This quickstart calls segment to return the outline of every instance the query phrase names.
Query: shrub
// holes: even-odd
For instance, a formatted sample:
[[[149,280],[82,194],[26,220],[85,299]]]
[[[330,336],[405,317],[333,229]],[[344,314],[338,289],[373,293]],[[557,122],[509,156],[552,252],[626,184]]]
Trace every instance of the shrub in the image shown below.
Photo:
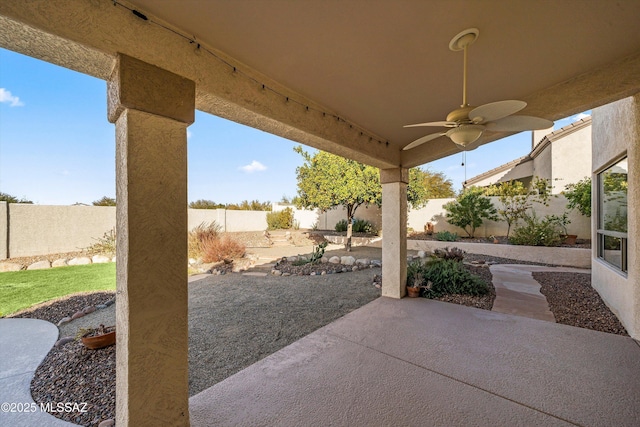
[[[565,188],[564,194],[569,202],[566,208],[572,209],[577,208],[581,214],[587,217],[591,217],[591,195],[592,187],[591,178],[587,177],[576,183],[568,184]]]
[[[463,228],[468,235],[473,238],[475,233],[476,228],[482,225],[484,219],[498,221],[497,212],[490,199],[483,195],[484,190],[476,187],[472,187],[462,192],[455,200],[444,205],[444,209],[447,211],[446,216],[448,222],[459,227]]]
[[[437,258],[425,264],[421,272],[427,284],[424,288],[424,296],[428,298],[438,297],[447,294],[462,294],[476,296],[488,293],[488,285],[478,276],[474,275],[467,270],[462,263],[452,259],[443,259]]]
[[[562,240],[558,222],[553,217],[548,215],[540,219],[533,213],[524,217],[524,224],[514,230],[514,235],[509,239],[510,243],[518,245],[543,246],[556,246],[560,244]]]
[[[435,234],[435,238],[439,241],[449,241],[453,242],[458,240],[458,236],[457,233],[452,233],[448,231],[441,231],[443,232],[438,232]]]
[[[294,220],[294,214],[293,209],[288,207],[280,211],[268,212],[266,216],[268,227],[269,230],[282,229],[288,229],[292,228]]]
[[[93,238],[97,242],[85,249],[90,254],[101,254],[116,255],[116,232],[115,227],[103,234],[102,238]]]
[[[458,248],[454,247],[450,249],[448,247],[444,248],[439,248],[435,249],[433,253],[433,257],[448,260],[453,260],[458,262],[462,262],[464,258],[465,252]]]
[[[370,222],[366,220],[354,218],[352,232],[357,233],[361,233],[376,234],[379,232],[374,225]],[[340,232],[346,232],[347,230],[348,223],[346,219],[342,219],[336,223],[335,231]]]
[[[201,243],[202,255],[202,259],[204,263],[215,262],[234,259],[243,257],[246,249],[244,245],[234,240],[226,234],[220,238],[208,236],[203,239]]]
[[[191,230],[188,235],[188,251],[189,257],[196,258],[200,257],[202,254],[202,245],[205,240],[210,240],[217,239],[221,231],[221,226],[216,223],[215,220],[210,223],[203,222]]]

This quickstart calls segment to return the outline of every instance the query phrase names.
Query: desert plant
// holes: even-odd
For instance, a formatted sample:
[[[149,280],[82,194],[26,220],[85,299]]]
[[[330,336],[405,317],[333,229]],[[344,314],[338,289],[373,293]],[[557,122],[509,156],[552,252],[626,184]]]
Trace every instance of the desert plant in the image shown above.
[[[464,258],[465,251],[456,247],[450,248],[446,247],[444,248],[439,248],[435,249],[433,253],[433,257],[448,260],[453,260],[458,262],[462,262]]]
[[[407,286],[412,287],[419,287],[423,289],[422,294],[428,298],[433,298],[448,294],[463,294],[476,296],[488,293],[488,285],[478,276],[474,275],[467,270],[462,263],[454,259],[434,258],[425,263],[418,261],[410,262],[407,268]]]
[[[476,187],[472,187],[462,192],[455,200],[444,205],[444,209],[447,211],[446,216],[448,222],[453,225],[463,228],[469,237],[473,238],[475,233],[476,228],[480,227],[485,219],[498,221],[497,212],[490,199],[483,194],[484,190]]]
[[[453,242],[458,240],[458,236],[457,233],[452,233],[448,231],[440,231],[442,232],[437,232],[435,235],[436,240],[441,241],[449,241]]]
[[[558,221],[554,219],[550,214],[540,219],[536,215],[534,211],[524,217],[524,224],[514,230],[514,235],[509,239],[510,243],[518,245],[543,246],[556,246],[560,244],[562,240],[561,235],[561,231],[558,226]]]
[[[591,178],[587,177],[575,183],[569,184],[565,186],[564,194],[568,201],[567,208],[572,209],[576,209],[583,215],[587,217],[591,217],[591,199],[592,185]]]
[[[204,263],[223,261],[229,261],[234,259],[241,258],[245,255],[246,248],[243,244],[238,242],[227,235],[225,235],[220,238],[216,237],[206,237],[201,241],[202,259]]]
[[[289,229],[293,227],[294,223],[294,214],[293,209],[288,207],[280,211],[276,211],[268,212],[266,216],[268,227],[269,230],[280,229]]]
[[[104,233],[101,238],[93,238],[96,242],[84,250],[90,254],[103,254],[112,256],[116,254],[116,231],[114,227],[112,229]]]
[[[191,230],[188,235],[188,251],[189,257],[196,258],[200,257],[202,254],[202,245],[205,240],[210,240],[217,239],[222,229],[220,225],[215,220],[209,223],[203,222]]]
[[[527,210],[531,207],[530,197],[534,195],[533,191],[527,190],[520,181],[510,181],[491,186],[487,191],[487,195],[494,195],[498,196],[501,203],[496,212],[504,219],[507,224],[507,238],[509,237],[511,228],[515,224],[526,215]]]

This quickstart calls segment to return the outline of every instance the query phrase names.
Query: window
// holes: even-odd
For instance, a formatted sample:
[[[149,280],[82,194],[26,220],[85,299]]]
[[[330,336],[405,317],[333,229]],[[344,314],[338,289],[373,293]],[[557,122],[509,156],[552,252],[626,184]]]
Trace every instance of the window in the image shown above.
[[[627,158],[623,158],[597,175],[598,194],[597,257],[623,272],[627,272],[627,179],[628,167]]]

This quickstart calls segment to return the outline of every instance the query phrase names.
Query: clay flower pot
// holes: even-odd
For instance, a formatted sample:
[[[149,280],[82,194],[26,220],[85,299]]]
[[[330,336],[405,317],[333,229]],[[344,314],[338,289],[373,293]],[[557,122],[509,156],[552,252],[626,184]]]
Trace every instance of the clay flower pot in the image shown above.
[[[416,298],[419,297],[420,292],[420,288],[418,287],[411,287],[407,286],[407,291],[408,297],[412,298]]]
[[[578,235],[565,235],[563,243],[570,245],[574,245],[576,244],[577,236]]]
[[[107,332],[105,333],[92,336],[85,336],[81,338],[81,340],[84,346],[89,349],[98,349],[106,347],[115,344],[116,336],[115,327],[113,327],[113,330],[109,331],[111,328],[107,328]]]

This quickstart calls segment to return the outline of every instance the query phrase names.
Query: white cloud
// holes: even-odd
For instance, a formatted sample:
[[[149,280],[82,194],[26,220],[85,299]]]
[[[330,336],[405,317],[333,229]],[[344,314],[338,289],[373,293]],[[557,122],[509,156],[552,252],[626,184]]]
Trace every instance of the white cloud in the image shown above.
[[[251,173],[259,171],[263,171],[267,169],[267,167],[261,163],[255,160],[253,160],[250,164],[243,166],[239,167],[239,169],[247,173]]]
[[[580,113],[578,114],[572,118],[574,122],[585,118],[590,117],[590,114],[582,113]]]
[[[24,106],[24,104],[17,96],[13,96],[10,91],[9,91],[4,88],[0,88],[0,103],[8,103],[11,107],[15,107]]]

